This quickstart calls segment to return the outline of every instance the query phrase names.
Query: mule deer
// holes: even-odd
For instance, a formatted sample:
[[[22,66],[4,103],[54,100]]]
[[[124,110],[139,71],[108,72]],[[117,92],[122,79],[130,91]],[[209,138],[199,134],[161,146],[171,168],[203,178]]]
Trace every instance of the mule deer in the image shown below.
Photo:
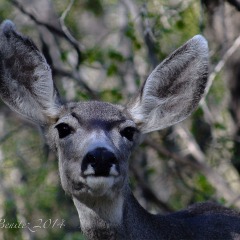
[[[208,75],[208,48],[206,40],[201,36],[195,36],[174,52],[153,71],[143,85],[137,96],[130,101],[126,106],[121,106],[98,101],[62,103],[52,79],[51,70],[43,56],[31,40],[17,32],[13,23],[8,20],[1,25],[0,34],[0,94],[3,101],[12,109],[32,121],[41,126],[52,149],[56,150],[59,160],[59,170],[62,187],[71,196],[79,214],[81,229],[88,239],[186,239],[240,239],[240,215],[233,211],[211,203],[204,203],[191,206],[185,210],[164,216],[151,214],[144,210],[135,199],[128,185],[128,158],[140,135],[176,124],[189,116],[197,107],[206,87]]]

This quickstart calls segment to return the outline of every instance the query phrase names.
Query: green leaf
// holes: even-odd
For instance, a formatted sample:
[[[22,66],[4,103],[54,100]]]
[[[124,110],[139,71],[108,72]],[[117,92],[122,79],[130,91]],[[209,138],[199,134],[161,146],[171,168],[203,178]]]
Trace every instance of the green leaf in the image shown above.
[[[114,60],[118,62],[124,62],[125,60],[124,56],[118,51],[114,50],[115,49],[110,49],[108,52],[108,57],[112,60]]]
[[[107,76],[112,76],[117,74],[118,73],[118,69],[116,65],[113,63],[109,65],[107,69]]]

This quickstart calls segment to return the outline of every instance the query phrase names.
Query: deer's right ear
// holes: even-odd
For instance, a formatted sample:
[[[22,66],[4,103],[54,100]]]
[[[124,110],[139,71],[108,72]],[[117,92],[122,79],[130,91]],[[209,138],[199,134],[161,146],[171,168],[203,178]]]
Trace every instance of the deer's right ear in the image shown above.
[[[207,41],[202,36],[197,35],[184,44],[184,45],[171,54],[166,60],[156,67],[145,82],[139,94],[128,104],[127,109],[143,134],[152,131],[162,129],[175,124],[187,118],[197,107],[206,87],[208,75],[208,48]]]
[[[14,24],[11,21],[7,20],[0,25],[0,96],[5,103],[13,110],[21,114],[26,118],[39,124],[44,125],[56,118],[60,110],[61,104],[52,79],[51,70],[45,59],[31,40],[16,32]]]

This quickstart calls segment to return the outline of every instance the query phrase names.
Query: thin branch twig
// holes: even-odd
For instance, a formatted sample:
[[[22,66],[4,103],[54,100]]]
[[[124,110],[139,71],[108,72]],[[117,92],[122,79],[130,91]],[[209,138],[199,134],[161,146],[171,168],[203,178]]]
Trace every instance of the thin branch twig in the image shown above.
[[[73,5],[75,0],[70,0],[70,3],[69,4],[59,19],[62,31],[64,32],[65,36],[67,36],[68,39],[77,46],[79,45],[79,43],[72,35],[68,29],[65,24],[65,19],[68,14],[70,11]],[[82,59],[78,58],[78,62],[76,67],[78,68],[81,62],[81,60]]]
[[[240,34],[234,41],[230,48],[226,51],[222,58],[217,64],[214,69],[214,70],[209,76],[208,85],[207,85],[205,94],[207,94],[211,86],[217,75],[223,68],[228,60],[233,54],[240,46]]]
[[[167,212],[173,212],[174,210],[169,205],[165,203],[157,197],[153,190],[152,190],[140,175],[140,174],[135,168],[131,167],[131,170],[138,183],[139,183],[143,192],[147,195],[148,195],[148,200],[152,201],[155,204],[160,208],[165,210]]]
[[[0,144],[4,143],[4,142],[10,138],[14,134],[23,129],[24,125],[23,123],[22,125],[21,125],[18,127],[8,132],[3,136],[0,138]]]
[[[26,10],[18,1],[14,0],[10,0],[13,5],[19,9],[22,13],[26,15],[38,25],[46,27],[49,31],[53,33],[58,35],[58,36],[62,37],[71,44],[77,53],[78,57],[78,66],[82,61],[83,57],[82,56],[82,50],[79,43],[74,39],[74,40],[68,36],[62,29],[59,29],[48,23],[43,22],[38,19],[31,13],[27,11]]]
[[[234,202],[236,207],[240,208],[240,201],[236,201],[238,195],[233,191],[225,180],[217,171],[213,170],[211,166],[209,166],[207,162],[195,160],[191,160],[183,157],[178,154],[169,151],[161,145],[158,144],[154,141],[148,138],[146,140],[145,138],[145,143],[149,146],[153,148],[157,153],[166,157],[174,159],[177,162],[179,162],[185,165],[188,165],[200,171],[204,174],[211,185],[215,188],[217,193],[218,193],[218,196],[222,196],[229,202]]]
[[[97,92],[96,92],[89,87],[79,76],[79,74],[77,74],[77,71],[74,71],[72,72],[61,69],[60,68],[52,67],[53,73],[56,75],[68,77],[73,79],[76,80],[76,81],[78,85],[86,90],[89,95],[90,93],[91,98],[96,99],[98,99]]]
[[[227,0],[227,2],[233,6],[239,11],[240,11],[240,2],[237,0]]]

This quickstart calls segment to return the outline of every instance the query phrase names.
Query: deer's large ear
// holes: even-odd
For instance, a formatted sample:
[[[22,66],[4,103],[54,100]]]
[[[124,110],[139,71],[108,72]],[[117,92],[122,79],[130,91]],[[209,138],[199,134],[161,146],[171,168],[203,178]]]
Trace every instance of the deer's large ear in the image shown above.
[[[204,92],[207,83],[208,73],[208,48],[207,41],[202,36],[198,35],[191,39],[173,53],[159,65],[158,65],[145,82],[139,94],[127,106],[127,108],[136,123],[142,132],[144,133],[165,128],[181,121],[191,114],[198,105]]]
[[[28,119],[42,125],[46,124],[54,118],[56,117],[61,106],[59,98],[52,79],[51,70],[45,59],[31,40],[16,32],[14,24],[11,21],[7,20],[0,25],[0,96],[5,103],[10,106],[11,109],[21,114]]]

